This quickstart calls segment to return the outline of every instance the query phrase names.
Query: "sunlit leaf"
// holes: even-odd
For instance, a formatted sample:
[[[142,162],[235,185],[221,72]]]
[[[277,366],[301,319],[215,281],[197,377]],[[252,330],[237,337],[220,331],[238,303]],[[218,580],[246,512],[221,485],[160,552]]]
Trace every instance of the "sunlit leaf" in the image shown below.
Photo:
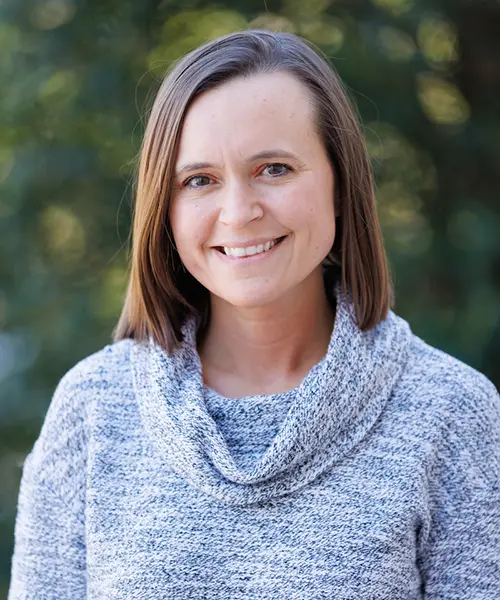
[[[148,61],[149,67],[154,73],[163,74],[169,68],[174,61],[184,54],[192,50],[199,45],[209,40],[234,31],[246,28],[248,24],[245,18],[235,10],[223,10],[201,9],[203,10],[179,12],[165,23],[161,31],[159,45],[149,54]]]
[[[76,4],[70,0],[46,0],[35,4],[30,15],[30,20],[35,27],[42,30],[49,30],[54,29],[69,22],[75,14],[76,10]]]
[[[381,49],[392,61],[408,61],[413,57],[416,51],[416,46],[411,36],[402,31],[392,27],[386,26],[381,26],[378,32],[378,38]]]
[[[45,81],[40,87],[38,93],[38,97],[41,102],[52,109],[56,107],[60,109],[72,103],[78,95],[80,88],[78,76],[74,70],[62,70],[56,72]]]
[[[449,22],[441,18],[435,17],[426,17],[420,22],[417,33],[417,38],[419,46],[428,62],[432,65],[438,63],[447,63],[456,61],[458,58],[458,44],[456,28]]]
[[[397,15],[402,14],[408,11],[412,8],[414,4],[414,0],[370,0],[376,6],[391,12]]]
[[[261,13],[247,24],[249,28],[260,29],[264,29],[272,31],[280,31],[292,33],[297,33],[297,27],[292,20],[285,16],[274,13]]]
[[[420,73],[417,77],[418,95],[421,105],[426,115],[430,121],[439,124],[451,125],[463,123],[469,119],[470,115],[470,107],[458,88],[452,83],[438,76],[431,73]]]
[[[343,45],[345,36],[344,31],[345,28],[342,20],[326,16],[300,24],[300,34],[307,38],[319,46],[327,47],[330,52],[338,52]]]
[[[40,217],[40,225],[43,235],[45,246],[49,254],[59,266],[69,268],[78,262],[81,258],[85,250],[86,240],[85,232],[77,217],[72,211],[65,207],[53,205],[49,205],[43,212]]]
[[[335,0],[284,0],[283,9],[284,14],[299,21],[303,19],[310,19],[322,15],[325,11]]]

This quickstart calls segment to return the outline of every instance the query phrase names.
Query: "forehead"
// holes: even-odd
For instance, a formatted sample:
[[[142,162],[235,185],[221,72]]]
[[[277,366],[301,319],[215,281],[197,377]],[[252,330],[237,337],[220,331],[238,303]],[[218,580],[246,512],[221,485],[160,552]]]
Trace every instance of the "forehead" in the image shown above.
[[[267,146],[295,145],[307,142],[308,138],[315,135],[314,110],[312,96],[306,86],[291,74],[279,72],[249,76],[234,79],[202,94],[193,102],[186,115],[182,131],[178,156],[179,160],[209,158],[197,155],[216,151],[217,148],[233,149],[244,154],[262,150]]]

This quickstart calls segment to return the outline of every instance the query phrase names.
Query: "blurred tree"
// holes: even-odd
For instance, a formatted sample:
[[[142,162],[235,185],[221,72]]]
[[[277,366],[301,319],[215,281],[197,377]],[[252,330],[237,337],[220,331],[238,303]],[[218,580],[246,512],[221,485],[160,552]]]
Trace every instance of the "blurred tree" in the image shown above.
[[[0,6],[0,188],[0,417],[0,597],[7,594],[15,512],[22,461],[35,440],[58,378],[80,359],[106,344],[120,311],[127,274],[126,252],[133,195],[132,175],[149,99],[172,61],[203,41],[240,28],[259,27],[297,32],[320,46],[333,62],[358,105],[373,162],[381,218],[396,283],[397,310],[422,338],[476,367],[500,385],[500,217],[497,196],[500,185],[500,117],[497,106],[500,88],[500,5],[495,1],[425,0],[228,0],[213,4],[201,0],[92,0],[4,0]]]

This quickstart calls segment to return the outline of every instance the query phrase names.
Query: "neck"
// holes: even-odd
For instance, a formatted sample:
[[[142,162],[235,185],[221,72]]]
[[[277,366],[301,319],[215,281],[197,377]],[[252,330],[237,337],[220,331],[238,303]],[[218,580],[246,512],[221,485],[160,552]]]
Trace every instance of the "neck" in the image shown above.
[[[329,303],[324,287],[322,272],[319,268],[292,294],[264,307],[242,308],[231,305],[220,298],[211,297],[211,318],[207,332],[199,348],[199,352],[203,367],[205,383],[226,395],[242,396],[252,393],[274,393],[287,390],[298,385],[312,367],[320,361],[326,353],[331,336],[334,319],[334,310]]]

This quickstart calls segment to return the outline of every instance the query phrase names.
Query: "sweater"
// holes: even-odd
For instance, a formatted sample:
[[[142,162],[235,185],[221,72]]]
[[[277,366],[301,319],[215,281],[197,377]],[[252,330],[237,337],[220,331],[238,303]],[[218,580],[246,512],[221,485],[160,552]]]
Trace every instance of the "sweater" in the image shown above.
[[[500,396],[486,376],[416,337],[407,322],[392,311],[373,329],[363,332],[355,324],[351,299],[342,295],[337,284],[335,321],[327,352],[296,388],[281,395],[225,398],[205,386],[195,337],[199,323],[193,316],[183,324],[183,343],[170,356],[151,339],[143,343],[129,339],[110,344],[78,363],[64,375],[57,386],[38,437],[24,463],[18,501],[9,600],[160,600],[164,599],[355,600],[494,600],[500,597]]]

